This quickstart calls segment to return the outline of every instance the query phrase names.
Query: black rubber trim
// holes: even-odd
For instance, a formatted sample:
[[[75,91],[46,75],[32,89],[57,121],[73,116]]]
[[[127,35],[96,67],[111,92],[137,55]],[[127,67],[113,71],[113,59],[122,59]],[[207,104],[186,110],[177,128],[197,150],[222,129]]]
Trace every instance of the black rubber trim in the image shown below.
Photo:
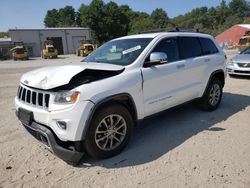
[[[92,119],[96,111],[100,106],[106,102],[113,101],[111,100],[116,100],[118,98],[126,97],[126,98],[128,97],[132,103],[134,110],[135,108],[135,114],[136,112],[135,116],[136,122],[138,118],[137,113],[137,109],[134,101],[131,95],[127,93],[123,93],[119,94],[113,95],[103,99],[94,105],[94,106],[88,117],[88,119],[86,121],[85,127],[82,133],[82,137],[81,135],[82,140],[85,140],[86,136],[88,130]]]
[[[30,126],[23,124],[27,131],[34,137],[41,142],[49,147],[49,148],[55,155],[71,165],[75,165],[79,164],[80,161],[84,154],[85,153],[81,152],[70,150],[59,145],[56,140],[55,136],[52,131],[43,125],[40,124],[35,122],[32,122]],[[41,137],[44,136],[44,139]]]
[[[206,88],[204,91],[204,92],[202,96],[203,97],[204,96],[206,92],[210,82],[215,74],[219,73],[223,73],[224,77],[224,84],[225,82],[225,74],[223,70],[222,69],[218,69],[220,70],[217,70],[212,73],[211,74],[207,83]],[[223,86],[224,88],[224,85]]]

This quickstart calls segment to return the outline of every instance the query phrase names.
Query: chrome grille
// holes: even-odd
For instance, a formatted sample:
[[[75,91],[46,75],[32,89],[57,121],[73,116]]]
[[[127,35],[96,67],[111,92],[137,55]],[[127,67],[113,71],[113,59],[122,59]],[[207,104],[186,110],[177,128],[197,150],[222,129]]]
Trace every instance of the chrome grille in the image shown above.
[[[241,67],[246,68],[250,68],[250,63],[238,63],[238,66]]]
[[[17,97],[19,101],[24,102],[26,104],[41,108],[43,108],[47,109],[49,107],[49,103],[50,95],[49,93],[39,90],[32,89],[22,85],[19,85],[17,93]]]

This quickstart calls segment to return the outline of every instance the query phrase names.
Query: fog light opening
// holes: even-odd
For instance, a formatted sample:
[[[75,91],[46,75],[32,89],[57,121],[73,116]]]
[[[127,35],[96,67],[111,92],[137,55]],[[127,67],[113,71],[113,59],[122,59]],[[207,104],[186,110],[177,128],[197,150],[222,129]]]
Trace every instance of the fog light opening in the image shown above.
[[[57,125],[60,126],[58,127],[64,130],[68,129],[67,128],[67,123],[64,121],[57,121]]]

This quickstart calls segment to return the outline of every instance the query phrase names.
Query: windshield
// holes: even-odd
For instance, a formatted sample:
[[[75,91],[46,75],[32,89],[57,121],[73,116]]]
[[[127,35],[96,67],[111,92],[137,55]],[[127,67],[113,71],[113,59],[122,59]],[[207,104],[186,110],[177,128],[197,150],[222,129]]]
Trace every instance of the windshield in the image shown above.
[[[85,62],[92,62],[105,63],[118,65],[122,65],[124,66],[133,63],[146,47],[150,42],[153,38],[139,38],[135,39],[124,39],[111,41],[106,43],[99,48],[83,60]]]
[[[247,43],[247,38],[241,38],[239,42],[240,45],[243,45]]]
[[[250,48],[247,48],[240,53],[241,54],[250,54]]]

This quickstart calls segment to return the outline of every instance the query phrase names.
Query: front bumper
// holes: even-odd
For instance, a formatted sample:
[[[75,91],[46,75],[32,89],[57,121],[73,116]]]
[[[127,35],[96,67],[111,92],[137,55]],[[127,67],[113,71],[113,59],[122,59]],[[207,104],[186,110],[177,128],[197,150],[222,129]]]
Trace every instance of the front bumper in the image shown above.
[[[80,141],[84,138],[82,138],[82,134],[85,128],[86,128],[85,125],[91,111],[94,105],[92,102],[88,101],[83,101],[79,100],[72,106],[68,108],[60,110],[49,111],[29,105],[17,99],[17,97],[15,98],[16,110],[20,108],[27,110],[33,113],[33,117],[34,121],[45,126],[50,128],[60,140],[65,141]],[[65,130],[60,128],[57,123],[59,121],[63,121],[67,122],[67,129]]]
[[[48,58],[52,58],[57,57],[57,53],[46,53],[45,52],[44,57]]]
[[[85,153],[81,152],[76,151],[72,146],[72,148],[64,146],[63,145],[61,141],[59,141],[59,140],[53,132],[53,131],[45,126],[40,124],[33,121],[30,125],[27,125],[23,124],[26,130],[34,137],[39,141],[46,145],[55,155],[63,160],[69,164],[74,165],[80,164],[79,163],[84,154]]]
[[[236,64],[234,65],[227,65],[227,73],[230,75],[239,75],[246,76],[250,76],[250,68],[246,68],[240,67]]]

